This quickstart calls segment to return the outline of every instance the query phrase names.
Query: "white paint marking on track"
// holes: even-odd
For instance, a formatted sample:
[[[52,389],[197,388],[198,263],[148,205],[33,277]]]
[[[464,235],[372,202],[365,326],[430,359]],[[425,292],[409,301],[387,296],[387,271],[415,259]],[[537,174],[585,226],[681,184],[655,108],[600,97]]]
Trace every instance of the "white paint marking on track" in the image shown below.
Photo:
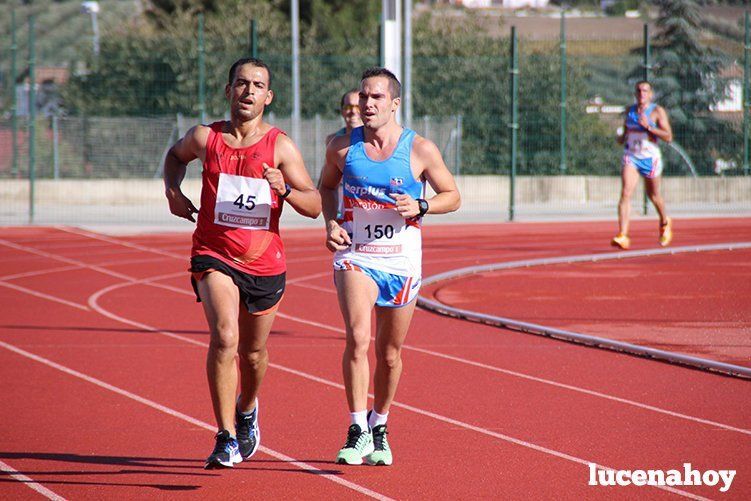
[[[520,378],[565,389],[667,415],[682,419],[748,435],[751,435],[751,430],[736,427],[718,422],[676,412],[635,401],[595,391],[494,366],[404,344],[403,349],[411,350],[460,363],[474,366]],[[183,272],[169,274],[141,279],[128,277],[129,283],[115,284],[99,291],[95,295],[97,300],[102,294],[121,287],[137,284],[144,284],[172,291],[186,295],[194,295],[191,291],[158,283],[154,281],[181,276]],[[97,311],[104,316],[120,322],[129,324],[145,330],[160,333],[166,336],[201,346],[207,345],[183,336],[159,330],[121,317],[102,309]],[[277,316],[285,319],[339,333],[345,333],[344,329],[278,312]],[[297,281],[319,278],[331,272],[324,272],[297,278]],[[30,291],[34,295],[59,302],[64,300]],[[74,303],[68,304],[83,310],[87,307]],[[149,248],[140,246],[140,250],[151,252]],[[107,274],[106,269],[96,270]],[[92,267],[81,262],[81,266]],[[111,243],[118,243],[115,239]],[[89,304],[93,303],[90,297]]]
[[[393,405],[464,428],[475,431],[541,452],[582,464],[587,465],[594,462],[585,460],[551,449],[495,432],[421,409],[394,401]],[[105,290],[110,291],[116,288],[142,283],[178,291],[189,295],[189,292],[160,284],[150,283],[151,280],[156,280],[176,275],[174,273],[157,277],[152,277],[148,279],[136,279],[132,277],[124,276],[128,283],[116,284],[106,288],[91,296],[89,300],[90,306],[98,312],[113,319],[157,333],[196,344],[206,344],[166,331],[162,331],[150,326],[117,316],[99,307],[96,301]],[[270,364],[270,366],[325,384],[341,389],[342,385],[305,373],[274,364]],[[707,499],[667,486],[653,486],[659,489],[668,491],[686,497],[694,499]],[[338,329],[330,326],[288,316],[292,320],[301,320],[305,323],[333,330]],[[107,270],[96,267],[98,271],[108,274],[115,274]],[[609,470],[615,470],[606,466],[597,464],[598,467]],[[85,266],[94,270],[94,266]],[[0,346],[7,345],[0,341]],[[5,243],[1,239],[0,243]]]
[[[21,473],[2,461],[0,461],[0,471],[6,472],[10,477],[15,479],[48,499],[56,501],[65,501],[66,498],[59,495],[35,481],[31,478]]]
[[[70,368],[7,343],[0,341],[0,346],[8,350],[72,376],[83,380],[174,417],[215,433],[217,430],[215,426],[173,409],[103,381]],[[381,500],[390,500],[391,498],[362,486],[343,479],[335,475],[325,473],[321,470],[315,467],[264,446],[260,446],[259,450],[268,455],[320,476],[366,496]],[[58,497],[56,499],[63,499]]]
[[[406,404],[394,401],[392,405],[459,427],[473,431],[556,457],[587,466],[591,463],[596,464],[598,468],[615,471],[614,468],[602,465],[561,452],[506,435],[495,432]],[[142,323],[114,315],[98,305],[97,300],[102,294],[103,289],[90,298],[89,303],[92,309],[104,315],[130,325],[135,325],[153,332],[178,339],[188,340],[188,338],[169,332],[160,330]],[[300,371],[276,364],[269,363],[270,367],[293,374],[329,386],[343,390],[344,386],[338,383]],[[651,486],[659,489],[692,499],[705,500],[705,498],[667,486]],[[199,344],[200,342],[193,340],[189,341],[194,344]],[[118,286],[109,286],[110,291]],[[120,284],[124,287],[132,284]],[[370,399],[374,397],[373,393],[369,395]],[[207,347],[207,343],[201,343]]]
[[[25,278],[43,275],[80,269],[80,266],[76,265],[69,266],[65,266],[25,272],[13,274],[12,275],[0,276],[0,280],[5,281],[9,280],[13,280],[21,278]]]
[[[0,286],[12,289],[20,292],[66,305],[85,311],[89,311],[88,307],[70,301],[40,292],[0,280]]]

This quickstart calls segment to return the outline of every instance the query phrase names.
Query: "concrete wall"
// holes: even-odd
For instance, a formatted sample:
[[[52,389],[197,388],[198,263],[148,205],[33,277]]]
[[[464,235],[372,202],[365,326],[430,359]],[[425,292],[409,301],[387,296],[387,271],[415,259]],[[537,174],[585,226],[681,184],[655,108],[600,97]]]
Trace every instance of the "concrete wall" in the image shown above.
[[[137,180],[117,179],[85,180],[55,180],[43,179],[36,182],[35,188],[37,203],[44,204],[86,205],[120,205],[160,203],[164,201],[163,185],[160,179]],[[568,204],[611,203],[620,190],[620,179],[616,177],[570,176],[521,176],[516,178],[515,202],[520,204],[541,203],[563,203]],[[676,178],[663,178],[663,192],[670,201],[676,203],[751,203],[751,177],[730,177]],[[457,176],[456,180],[466,205],[497,204],[499,200],[509,201],[509,178],[497,176]],[[0,198],[2,205],[28,202],[29,181],[23,180],[7,180],[0,180]],[[185,194],[197,200],[200,193],[200,179],[188,179],[182,184]],[[640,195],[641,184],[636,195]]]
[[[170,219],[161,179],[135,180],[104,179],[100,180],[54,180],[44,179],[36,182],[35,194],[37,222],[54,223],[85,223],[92,219],[100,222],[112,219],[130,218],[138,222],[164,221]],[[529,214],[542,214],[591,213],[605,209],[609,211],[616,205],[620,190],[620,178],[614,177],[570,176],[528,177],[521,176],[516,179],[515,203],[518,211]],[[724,208],[726,212],[739,210],[751,213],[751,177],[671,178],[663,178],[663,193],[670,208],[682,205],[698,211],[713,211]],[[471,218],[485,214],[504,214],[509,208],[509,178],[496,176],[457,176],[457,181],[463,200],[461,213]],[[0,224],[18,224],[28,221],[29,195],[29,184],[27,180],[0,180]],[[200,179],[184,180],[183,191],[197,206],[200,200]],[[642,198],[642,183],[633,199],[634,207],[640,207]]]

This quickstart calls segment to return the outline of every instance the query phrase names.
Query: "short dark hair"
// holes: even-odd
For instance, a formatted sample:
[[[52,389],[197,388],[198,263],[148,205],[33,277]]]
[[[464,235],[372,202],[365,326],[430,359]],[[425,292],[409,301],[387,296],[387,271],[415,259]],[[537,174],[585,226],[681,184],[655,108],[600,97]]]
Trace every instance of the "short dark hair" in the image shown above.
[[[370,67],[363,72],[361,78],[361,82],[368,78],[381,76],[389,79],[389,89],[392,99],[400,98],[401,94],[401,84],[395,75],[387,69],[382,67]]]
[[[269,89],[271,86],[272,74],[270,69],[266,63],[259,59],[250,57],[245,57],[237,60],[233,63],[229,70],[228,77],[228,84],[231,85],[234,80],[236,71],[237,68],[244,65],[249,64],[256,67],[263,68],[267,71],[268,77],[268,83]]]
[[[645,79],[644,79],[637,81],[634,86],[635,91],[640,85],[645,84],[649,85],[650,89],[653,89],[653,86],[651,82]]]
[[[358,94],[358,89],[356,88],[352,88],[343,94],[340,101],[340,111],[344,106],[344,102],[346,97],[350,94],[354,93]]]

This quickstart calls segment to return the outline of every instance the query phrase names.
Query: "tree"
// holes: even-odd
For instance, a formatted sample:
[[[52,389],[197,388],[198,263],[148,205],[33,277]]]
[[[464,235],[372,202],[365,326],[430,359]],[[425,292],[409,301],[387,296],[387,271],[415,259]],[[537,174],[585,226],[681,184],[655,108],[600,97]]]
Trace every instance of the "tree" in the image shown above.
[[[660,104],[667,109],[673,127],[675,141],[687,151],[700,173],[711,173],[714,161],[718,156],[727,159],[739,154],[731,148],[739,131],[732,124],[714,117],[710,111],[711,107],[727,97],[728,81],[721,77],[721,70],[731,63],[728,58],[718,51],[701,43],[700,39],[703,20],[699,4],[694,0],[657,0],[659,15],[656,23],[659,31],[654,39],[653,60],[655,93]]]
[[[419,17],[414,27],[414,115],[452,116],[463,114],[462,171],[466,173],[506,173],[508,168],[509,140],[509,60],[509,39],[493,39],[482,26],[481,20],[470,14],[462,18],[426,14]],[[535,51],[523,52],[520,57],[519,98],[520,124],[518,173],[523,174],[550,174],[559,172],[559,109],[560,62],[556,49],[540,46]],[[609,173],[613,165],[614,141],[605,124],[595,115],[585,114],[586,89],[585,82],[587,75],[582,67],[570,68],[568,84],[568,118],[569,138],[567,163],[569,173]]]

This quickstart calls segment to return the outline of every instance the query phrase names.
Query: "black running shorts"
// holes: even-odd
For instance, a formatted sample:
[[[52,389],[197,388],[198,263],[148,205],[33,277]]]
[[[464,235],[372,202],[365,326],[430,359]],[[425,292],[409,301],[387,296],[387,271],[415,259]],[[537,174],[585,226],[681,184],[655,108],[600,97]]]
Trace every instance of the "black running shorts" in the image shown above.
[[[209,272],[220,272],[230,277],[239,290],[241,300],[247,308],[248,312],[254,315],[261,315],[271,313],[275,311],[284,294],[286,279],[286,273],[272,276],[257,276],[240,271],[213,257],[204,255],[199,255],[191,257],[191,283],[196,296],[197,303],[201,301],[196,284]]]

